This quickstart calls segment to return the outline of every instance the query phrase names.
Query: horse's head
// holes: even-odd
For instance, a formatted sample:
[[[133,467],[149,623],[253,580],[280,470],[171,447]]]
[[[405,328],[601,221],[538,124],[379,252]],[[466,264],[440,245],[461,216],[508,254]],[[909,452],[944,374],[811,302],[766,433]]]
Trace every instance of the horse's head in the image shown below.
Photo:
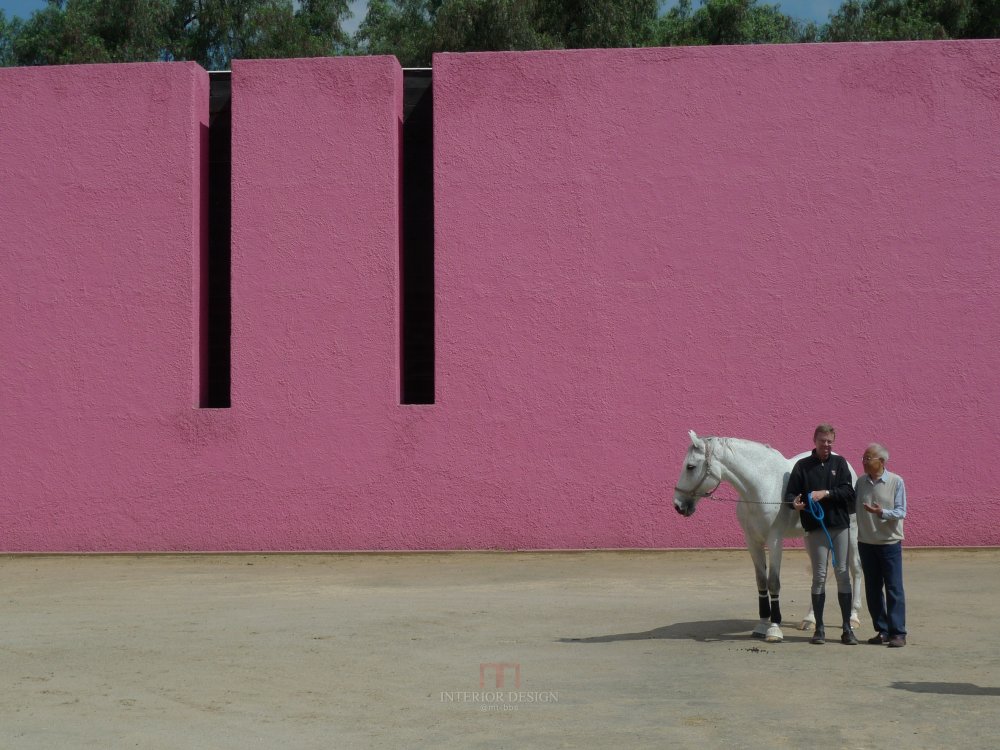
[[[678,513],[685,517],[689,517],[694,513],[699,500],[711,494],[722,482],[722,468],[719,462],[713,459],[713,448],[711,442],[699,438],[694,431],[689,431],[691,442],[685,457],[685,461],[675,488],[674,505]]]

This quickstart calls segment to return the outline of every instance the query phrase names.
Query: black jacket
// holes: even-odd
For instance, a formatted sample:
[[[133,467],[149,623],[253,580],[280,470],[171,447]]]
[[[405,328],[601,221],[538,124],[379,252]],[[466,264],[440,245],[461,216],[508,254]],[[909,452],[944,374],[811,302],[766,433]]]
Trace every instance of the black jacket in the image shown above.
[[[855,509],[855,493],[849,466],[841,455],[832,454],[826,462],[820,462],[814,449],[811,455],[799,460],[794,466],[790,475],[784,501],[790,506],[796,496],[801,495],[804,502],[807,493],[819,490],[827,490],[831,494],[819,502],[824,512],[824,523],[827,529],[840,529],[850,526],[850,515]],[[820,524],[807,508],[799,512],[804,531],[812,531],[820,528]]]

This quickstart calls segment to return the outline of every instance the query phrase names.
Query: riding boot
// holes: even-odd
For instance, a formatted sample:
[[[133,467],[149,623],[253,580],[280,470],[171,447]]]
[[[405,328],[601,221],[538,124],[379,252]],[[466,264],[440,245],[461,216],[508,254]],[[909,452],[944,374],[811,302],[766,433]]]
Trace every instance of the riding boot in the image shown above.
[[[849,592],[838,592],[838,601],[842,615],[843,627],[848,630],[851,626],[850,619],[852,600],[852,592],[848,591]]]
[[[813,613],[815,617],[815,628],[813,636],[809,641],[814,644],[821,644],[825,643],[825,632],[823,619],[823,615],[826,597],[825,592],[818,594],[812,594],[812,601]]]
[[[838,592],[838,601],[841,610],[843,622],[843,632],[840,641],[846,645],[857,645],[858,643],[852,629],[850,619],[852,600],[852,592]]]

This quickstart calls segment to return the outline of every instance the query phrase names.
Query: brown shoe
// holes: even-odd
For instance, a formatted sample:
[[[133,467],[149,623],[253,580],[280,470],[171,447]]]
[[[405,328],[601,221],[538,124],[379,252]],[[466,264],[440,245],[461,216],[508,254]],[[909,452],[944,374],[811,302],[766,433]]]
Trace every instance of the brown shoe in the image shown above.
[[[888,644],[889,640],[888,636],[880,634],[877,634],[867,640],[867,644],[878,645],[884,645]]]
[[[888,644],[889,648],[898,648],[906,646],[906,637],[903,635],[896,635],[889,639]]]

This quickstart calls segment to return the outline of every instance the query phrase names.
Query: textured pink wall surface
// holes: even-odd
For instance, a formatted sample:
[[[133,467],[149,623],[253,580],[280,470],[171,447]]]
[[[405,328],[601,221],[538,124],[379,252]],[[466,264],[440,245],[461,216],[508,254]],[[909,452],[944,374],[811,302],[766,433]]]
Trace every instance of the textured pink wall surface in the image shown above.
[[[402,71],[394,57],[238,62],[233,63],[233,378],[231,423],[239,430],[237,445],[251,445],[251,461],[238,456],[228,469],[234,490],[226,494],[234,523],[244,513],[252,527],[239,543],[276,548],[327,548],[380,549],[418,546],[426,537],[409,525],[410,514],[397,502],[396,474],[407,444],[396,428],[404,410],[399,405],[399,138],[402,113]],[[418,505],[419,494],[404,501]]]
[[[399,405],[399,130],[403,76],[392,57],[236,62],[233,69],[232,409],[196,409],[203,124],[207,113],[207,79],[195,65],[146,65],[0,71],[0,248],[3,254],[3,495],[0,501],[0,548],[7,550],[296,550],[739,546],[742,540],[732,506],[704,501],[690,520],[672,511],[672,491],[687,446],[687,430],[766,441],[789,456],[808,448],[817,421],[838,425],[837,450],[855,463],[869,440],[885,442],[909,489],[908,544],[997,545],[1000,507],[979,490],[998,481],[989,452],[998,415],[1000,304],[997,300],[1000,175],[1000,43],[994,41],[440,55],[434,61],[435,132],[436,404]]]
[[[0,548],[7,550],[155,549],[178,539],[164,531],[185,510],[160,501],[179,479],[178,424],[190,417],[197,402],[198,312],[194,303],[201,239],[202,129],[208,117],[208,75],[195,64],[105,65],[0,70],[0,352],[0,442],[2,449],[0,496]]]
[[[839,426],[837,449],[860,468],[860,454],[871,439],[886,444],[909,489],[908,542],[915,544],[998,544],[1000,504],[974,490],[1000,480],[992,456],[1000,391],[1000,303],[997,298],[1000,177],[1000,42],[772,46],[436,56],[434,63],[441,407],[466,409],[470,434],[477,423],[495,485],[515,499],[518,536],[531,544],[685,546],[738,544],[733,506],[704,501],[692,519],[671,518],[667,503],[687,446],[686,430],[766,441],[788,456],[811,448],[813,427],[824,420]]]

